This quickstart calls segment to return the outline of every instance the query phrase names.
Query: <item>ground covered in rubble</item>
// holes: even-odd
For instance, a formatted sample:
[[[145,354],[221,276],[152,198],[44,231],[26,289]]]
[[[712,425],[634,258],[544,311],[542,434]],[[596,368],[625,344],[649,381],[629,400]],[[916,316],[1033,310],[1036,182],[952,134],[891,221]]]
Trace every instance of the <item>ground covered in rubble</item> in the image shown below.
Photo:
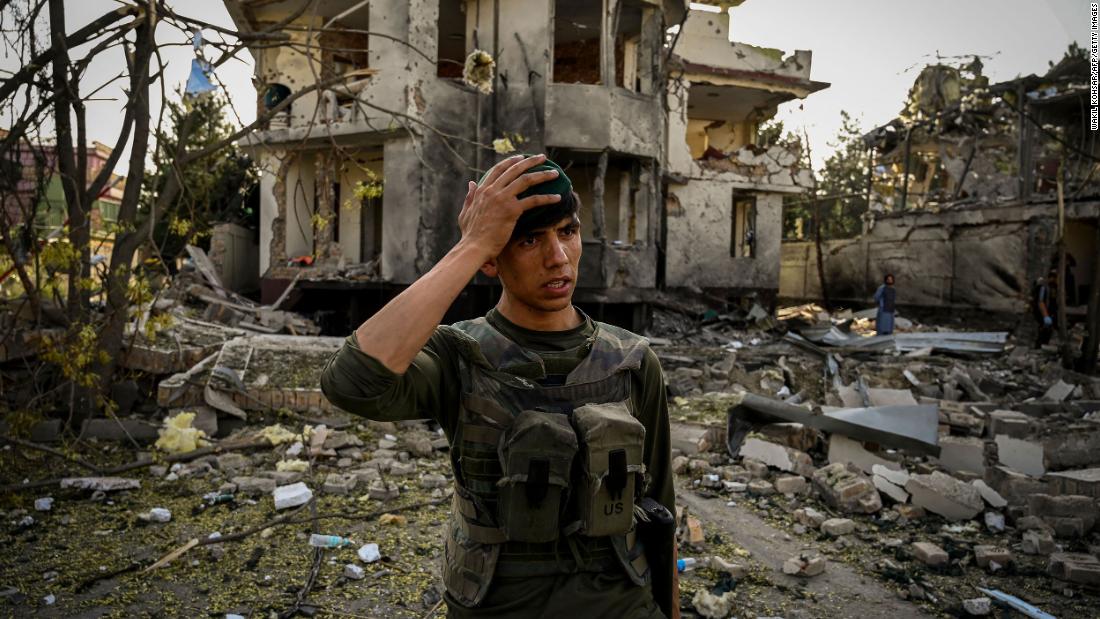
[[[1029,604],[1055,617],[1093,617],[1100,602],[1100,540],[1096,532],[1100,455],[1100,382],[1059,368],[1054,350],[1030,350],[1001,335],[952,337],[945,328],[901,323],[912,339],[874,340],[865,318],[803,308],[782,313],[785,319],[710,316],[701,321],[671,312],[658,313],[652,343],[667,373],[677,481],[679,553],[690,564],[681,576],[681,605],[684,617],[865,617],[1010,616],[1009,604]],[[164,366],[154,406],[137,406],[123,418],[88,424],[79,440],[58,432],[58,421],[9,415],[0,457],[0,530],[6,551],[0,558],[0,608],[13,615],[46,617],[219,616],[443,617],[439,572],[442,526],[448,517],[451,475],[444,437],[428,422],[392,424],[358,420],[321,403],[313,374],[282,370],[296,353],[322,357],[338,346],[338,338],[232,335],[222,349],[206,353],[203,372]],[[343,547],[316,549],[309,544],[312,533],[343,537]],[[208,394],[236,383],[227,400]],[[876,414],[873,436],[858,425]]]

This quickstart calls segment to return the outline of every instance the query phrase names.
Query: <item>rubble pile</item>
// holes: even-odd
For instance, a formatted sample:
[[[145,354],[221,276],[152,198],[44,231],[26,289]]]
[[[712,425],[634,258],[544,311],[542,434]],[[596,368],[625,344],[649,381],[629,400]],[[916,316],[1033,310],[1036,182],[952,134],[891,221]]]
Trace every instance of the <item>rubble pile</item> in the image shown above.
[[[666,371],[674,433],[694,437],[675,444],[673,469],[689,494],[726,501],[729,509],[751,509],[782,529],[812,541],[825,557],[820,570],[803,554],[789,557],[776,571],[805,578],[826,571],[826,563],[843,559],[895,587],[898,596],[956,616],[990,614],[994,607],[1033,603],[1058,616],[1079,616],[1100,592],[1100,534],[1096,527],[1100,493],[1100,380],[1062,369],[1052,350],[1031,350],[1013,343],[1006,333],[958,333],[899,319],[902,334],[876,336],[860,315],[847,312],[831,315],[812,305],[778,311],[785,328],[745,333],[726,329],[726,341],[704,346],[654,343]],[[681,555],[709,550],[684,544],[686,533],[681,531]],[[686,574],[686,588],[714,585]]]

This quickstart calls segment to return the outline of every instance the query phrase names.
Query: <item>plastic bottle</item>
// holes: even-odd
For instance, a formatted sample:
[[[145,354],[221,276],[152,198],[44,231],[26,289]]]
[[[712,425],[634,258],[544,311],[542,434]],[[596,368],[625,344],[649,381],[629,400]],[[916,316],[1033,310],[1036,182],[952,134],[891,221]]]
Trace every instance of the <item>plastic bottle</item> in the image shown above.
[[[345,546],[349,546],[353,544],[351,540],[339,536],[333,535],[311,534],[309,541],[309,545],[313,547],[326,548],[337,548]]]
[[[697,559],[688,557],[688,558],[677,559],[677,571],[681,573],[695,569],[697,567],[698,563]]]

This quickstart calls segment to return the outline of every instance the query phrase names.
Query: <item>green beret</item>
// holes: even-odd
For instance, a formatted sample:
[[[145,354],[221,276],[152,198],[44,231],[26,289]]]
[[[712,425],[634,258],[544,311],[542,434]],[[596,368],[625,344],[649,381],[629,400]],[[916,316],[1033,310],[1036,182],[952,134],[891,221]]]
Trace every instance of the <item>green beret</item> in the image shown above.
[[[556,178],[530,187],[516,197],[520,199],[535,195],[558,194],[566,198],[572,193],[572,182],[565,172],[558,164],[547,158],[543,163],[531,168],[526,173],[555,170],[559,173]],[[487,171],[479,181],[479,185],[483,183],[488,174]],[[523,155],[528,158],[531,155]]]

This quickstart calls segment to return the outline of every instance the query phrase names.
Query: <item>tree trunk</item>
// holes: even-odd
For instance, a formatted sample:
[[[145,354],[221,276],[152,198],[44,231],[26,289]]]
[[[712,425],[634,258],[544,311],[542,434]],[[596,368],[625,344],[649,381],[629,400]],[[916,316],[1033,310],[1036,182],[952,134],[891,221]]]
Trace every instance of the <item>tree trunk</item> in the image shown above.
[[[821,201],[815,198],[814,232],[817,262],[817,267],[822,303],[823,307],[827,310],[831,310],[831,304],[828,297],[827,286],[824,263],[824,254],[822,246],[821,221]]]

